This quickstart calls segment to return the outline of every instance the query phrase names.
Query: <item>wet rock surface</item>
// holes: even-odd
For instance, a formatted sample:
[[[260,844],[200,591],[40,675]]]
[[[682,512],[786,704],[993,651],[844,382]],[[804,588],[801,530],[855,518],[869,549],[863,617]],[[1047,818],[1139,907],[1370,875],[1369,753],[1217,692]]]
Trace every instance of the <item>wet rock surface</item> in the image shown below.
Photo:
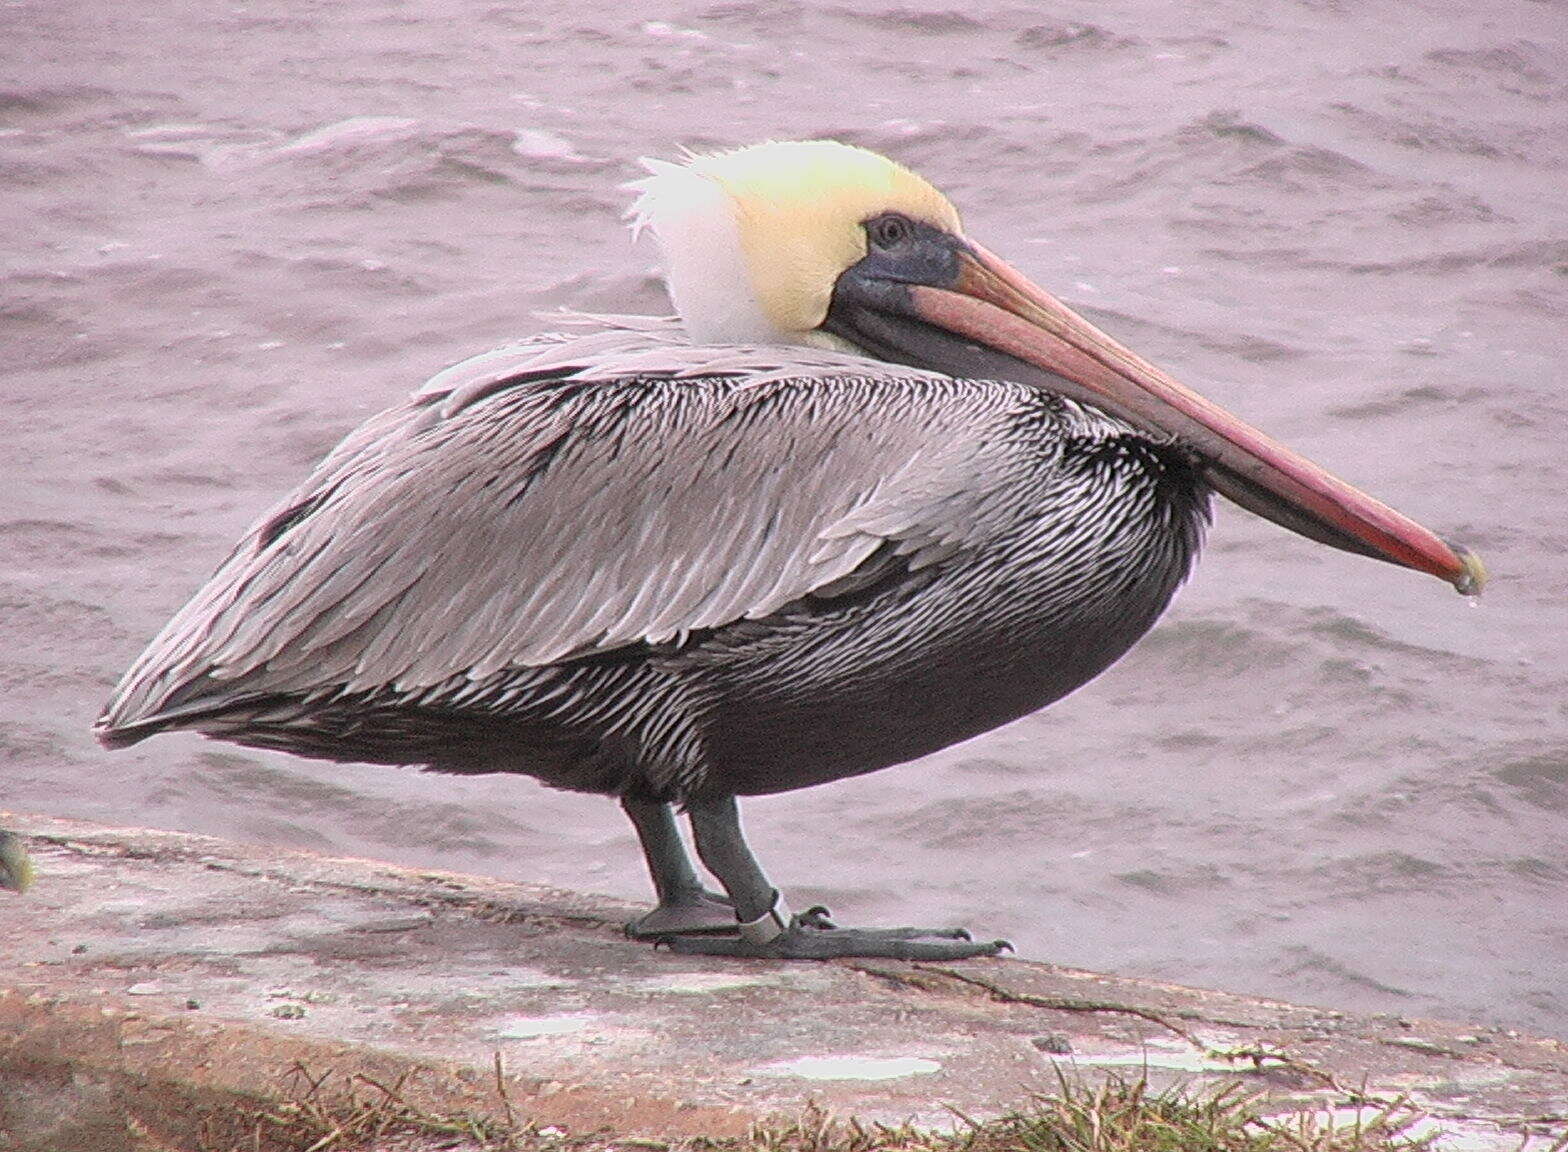
[[[1455,1148],[1517,1148],[1521,1132],[1561,1130],[1568,1112],[1568,1045],[1517,1033],[1386,1016],[1361,1016],[1012,960],[923,965],[888,961],[752,962],[675,955],[624,939],[620,924],[638,910],[611,900],[554,889],[239,845],[201,837],[7,815],[0,820],[26,835],[41,876],[33,892],[0,905],[0,1148],[113,1151],[152,1134],[166,1147],[184,1148],[218,1118],[262,1101],[292,1075],[372,1076],[437,1109],[516,1113],[575,1133],[597,1129],[655,1137],[742,1132],[752,1120],[814,1104],[869,1120],[951,1125],[954,1110],[979,1118],[1057,1085],[1058,1068],[1090,1077],[1108,1069],[1170,1080],[1237,1079],[1281,1105],[1348,1106],[1359,1097],[1408,1095],[1443,1120]]]

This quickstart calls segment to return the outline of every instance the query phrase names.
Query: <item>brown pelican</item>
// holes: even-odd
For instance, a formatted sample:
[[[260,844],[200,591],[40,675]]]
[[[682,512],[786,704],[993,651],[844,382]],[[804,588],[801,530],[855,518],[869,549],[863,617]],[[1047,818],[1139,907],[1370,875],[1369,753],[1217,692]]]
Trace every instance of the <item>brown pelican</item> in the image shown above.
[[[520,772],[561,788],[615,795],[637,828],[659,905],[628,928],[683,951],[781,957],[868,955],[941,959],[997,953],[1004,941],[974,941],[962,929],[840,929],[818,908],[793,917],[743,841],[735,798],[801,788],[910,760],[1045,706],[1102,672],[1152,625],[1192,566],[1213,490],[1311,539],[1432,574],[1471,594],[1483,578],[1475,558],[1297,456],[1137,357],[965,236],[953,206],[926,181],[873,152],[824,141],[769,144],[649,166],[635,215],[659,240],[680,322],[626,319],[485,354],[438,375],[408,401],[354,430],[301,487],[266,514],[125,675],[96,730],[114,748],[171,728],[328,759],[417,764],[450,773]],[[724,892],[706,892],[678,833],[675,806],[689,814],[698,855]]]
[[[18,892],[25,892],[32,882],[34,871],[29,855],[21,838],[10,832],[0,828],[0,889],[8,889]]]

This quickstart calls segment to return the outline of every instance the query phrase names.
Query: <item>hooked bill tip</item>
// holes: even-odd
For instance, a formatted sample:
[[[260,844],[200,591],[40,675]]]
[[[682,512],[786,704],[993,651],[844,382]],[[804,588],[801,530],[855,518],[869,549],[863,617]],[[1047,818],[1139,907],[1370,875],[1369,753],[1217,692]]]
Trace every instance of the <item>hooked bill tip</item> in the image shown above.
[[[1452,549],[1463,565],[1462,571],[1453,581],[1454,588],[1461,594],[1467,596],[1479,596],[1488,578],[1487,572],[1479,556],[1463,546],[1451,545]]]

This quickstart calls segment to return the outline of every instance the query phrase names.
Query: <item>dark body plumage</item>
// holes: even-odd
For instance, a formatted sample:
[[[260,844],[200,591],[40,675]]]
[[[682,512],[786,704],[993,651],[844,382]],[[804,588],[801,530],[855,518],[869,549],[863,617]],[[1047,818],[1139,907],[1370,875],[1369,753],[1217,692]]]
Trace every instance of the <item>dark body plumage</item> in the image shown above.
[[[679,800],[784,791],[904,762],[1028,713],[1065,695],[1107,667],[1151,626],[1191,567],[1208,509],[1208,488],[1186,454],[1099,412],[1020,383],[962,380],[826,352],[687,347],[644,325],[491,353],[440,375],[410,401],[353,432],[302,487],[263,520],[127,674],[98,727],[105,744],[124,745],[171,727],[327,759],[424,764],[443,772],[524,772],[558,788]]]

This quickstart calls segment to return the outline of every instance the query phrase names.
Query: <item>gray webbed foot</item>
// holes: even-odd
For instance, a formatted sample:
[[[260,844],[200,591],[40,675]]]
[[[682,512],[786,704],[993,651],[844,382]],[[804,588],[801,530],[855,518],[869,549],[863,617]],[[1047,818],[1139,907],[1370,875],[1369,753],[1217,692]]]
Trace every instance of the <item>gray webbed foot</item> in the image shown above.
[[[818,906],[792,917],[780,892],[768,880],[744,841],[735,796],[720,795],[690,798],[687,807],[699,856],[734,901],[735,931],[732,936],[668,934],[659,941],[676,953],[781,959],[823,959],[851,957],[946,961],[996,955],[1012,946],[1005,940],[975,942],[964,929],[858,929],[837,927],[826,909]],[[700,885],[684,882],[685,873],[666,865],[661,873],[682,883],[661,883],[661,904],[668,904],[676,890],[695,890]],[[670,840],[664,824],[644,816],[644,822],[653,833],[643,839],[657,849]],[[661,864],[674,853],[649,852],[650,864]]]
[[[838,927],[832,922],[826,909],[818,906],[788,919],[787,925],[778,925],[769,937],[765,918],[739,928],[737,936],[670,936],[660,941],[675,953],[782,959],[824,959],[850,957],[945,961],[997,955],[1013,946],[1005,940],[975,942],[964,928],[923,929],[919,928],[864,929]]]
[[[726,896],[702,890],[680,894],[641,917],[625,925],[626,934],[633,939],[645,940],[695,935],[702,936],[725,935],[734,936],[739,930],[732,902]]]

